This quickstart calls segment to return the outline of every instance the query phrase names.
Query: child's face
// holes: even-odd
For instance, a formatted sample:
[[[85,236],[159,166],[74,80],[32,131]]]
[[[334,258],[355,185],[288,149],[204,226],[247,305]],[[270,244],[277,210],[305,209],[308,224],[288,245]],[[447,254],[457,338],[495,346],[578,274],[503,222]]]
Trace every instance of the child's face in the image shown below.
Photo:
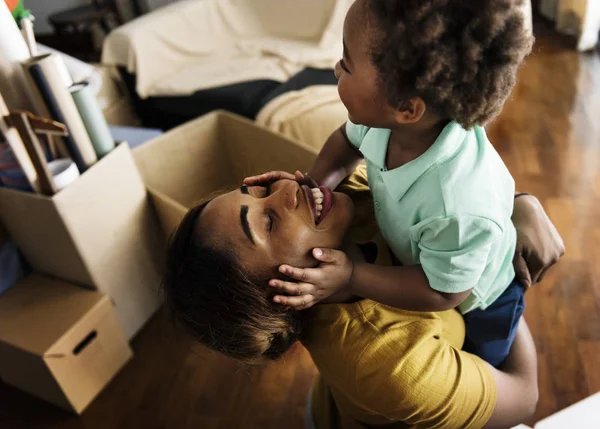
[[[344,27],[344,49],[343,58],[336,64],[335,73],[338,80],[338,91],[341,99],[349,113],[349,118],[353,123],[379,128],[391,128],[395,122],[394,111],[389,106],[385,95],[380,88],[378,73],[371,59],[372,40],[374,31],[369,24],[370,14],[366,0],[357,0],[350,9],[346,17]]]

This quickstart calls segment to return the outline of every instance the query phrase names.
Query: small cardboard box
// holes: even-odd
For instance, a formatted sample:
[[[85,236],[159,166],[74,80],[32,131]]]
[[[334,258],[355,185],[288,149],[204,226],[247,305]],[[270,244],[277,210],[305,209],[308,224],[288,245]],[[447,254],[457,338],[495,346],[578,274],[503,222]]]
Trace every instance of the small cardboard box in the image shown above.
[[[116,314],[128,339],[132,338],[156,310],[160,302],[157,292],[161,278],[164,249],[160,228],[148,199],[147,192],[132,157],[129,147],[123,143],[84,173],[77,181],[51,198],[42,195],[0,188],[0,219],[34,271],[97,289],[106,294],[114,301]]]
[[[176,128],[133,151],[135,160],[145,183],[150,193],[164,231],[168,238],[175,230],[188,210],[208,196],[218,191],[240,186],[246,176],[272,170],[296,171],[308,171],[314,162],[318,153],[316,149],[273,133],[243,118],[224,112],[214,112]]]
[[[132,352],[114,314],[111,302],[107,295],[37,275],[31,275],[0,297],[0,376],[7,383],[70,411],[81,413],[128,361],[132,356]]]

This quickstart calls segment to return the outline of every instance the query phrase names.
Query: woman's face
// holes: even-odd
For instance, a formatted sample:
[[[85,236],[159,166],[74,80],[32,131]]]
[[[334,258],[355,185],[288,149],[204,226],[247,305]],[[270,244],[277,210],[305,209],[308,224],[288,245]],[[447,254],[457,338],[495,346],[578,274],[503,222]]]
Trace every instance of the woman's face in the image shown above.
[[[215,245],[233,250],[243,268],[253,274],[270,278],[277,276],[277,267],[282,264],[287,264],[302,268],[316,266],[317,262],[312,256],[312,249],[317,247],[326,248],[339,248],[353,216],[354,210],[353,204],[346,194],[334,193],[322,188],[322,194],[291,180],[280,180],[267,187],[255,186],[241,188],[216,198],[206,206],[197,222],[196,231],[208,232]],[[320,220],[317,214],[318,204],[322,198],[323,214]]]

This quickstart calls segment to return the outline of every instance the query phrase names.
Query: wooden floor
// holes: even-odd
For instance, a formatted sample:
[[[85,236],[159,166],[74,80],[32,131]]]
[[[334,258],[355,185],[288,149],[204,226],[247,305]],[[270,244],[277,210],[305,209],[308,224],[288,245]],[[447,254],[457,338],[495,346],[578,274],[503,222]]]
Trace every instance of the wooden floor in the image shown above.
[[[539,358],[541,400],[534,420],[542,418],[600,390],[600,60],[597,54],[580,55],[570,50],[564,40],[554,35],[546,24],[537,23],[538,42],[534,53],[522,71],[519,85],[501,117],[489,129],[490,136],[515,176],[519,189],[538,195],[566,241],[567,253],[560,265],[549,274],[545,282],[528,292],[526,317],[535,337]],[[164,314],[159,314],[133,343],[136,356],[90,407],[83,417],[76,418],[0,383],[0,428],[81,429],[201,429],[302,428],[305,399],[315,371],[307,352],[299,348],[283,361],[264,368],[246,369],[235,363],[196,348],[171,330]]]

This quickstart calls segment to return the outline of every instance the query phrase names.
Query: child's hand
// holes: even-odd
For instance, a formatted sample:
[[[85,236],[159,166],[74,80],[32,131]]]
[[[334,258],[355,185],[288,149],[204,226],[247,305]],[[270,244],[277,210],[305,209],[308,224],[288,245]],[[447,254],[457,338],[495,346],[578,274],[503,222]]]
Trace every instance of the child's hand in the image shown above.
[[[298,281],[299,282],[289,282],[276,279],[270,281],[269,285],[289,295],[277,295],[273,298],[275,302],[301,310],[311,307],[320,301],[332,295],[349,284],[353,273],[353,263],[344,252],[332,249],[313,249],[313,256],[322,263],[315,269],[308,268],[304,269],[296,268],[286,265],[279,266],[280,272]]]
[[[248,177],[244,179],[244,184],[248,186],[258,186],[278,181],[279,180],[294,180],[302,185],[306,185],[312,188],[319,187],[316,181],[307,175],[300,172],[301,171],[296,171],[294,175],[283,171],[272,171],[260,175]]]

